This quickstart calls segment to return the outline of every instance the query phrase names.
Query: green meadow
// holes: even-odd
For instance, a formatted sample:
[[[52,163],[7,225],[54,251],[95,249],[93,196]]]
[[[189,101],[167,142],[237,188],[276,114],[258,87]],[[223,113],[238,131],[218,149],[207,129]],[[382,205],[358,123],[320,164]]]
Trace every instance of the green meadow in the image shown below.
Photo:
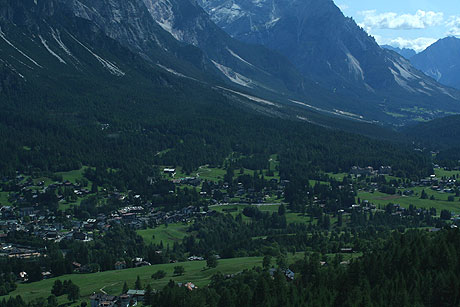
[[[162,241],[165,247],[168,243],[172,246],[175,242],[180,242],[187,234],[187,229],[189,225],[185,225],[182,223],[173,223],[175,224],[161,225],[152,229],[152,228],[140,230],[136,231],[143,239],[146,244],[151,244],[149,243],[158,244]]]
[[[52,293],[50,292],[55,280],[60,279],[61,281],[70,279],[74,283],[80,287],[80,293],[83,301],[87,300],[91,294],[100,292],[102,290],[109,294],[118,295],[122,292],[124,282],[126,282],[130,288],[133,288],[138,275],[144,287],[149,284],[155,289],[160,289],[166,285],[171,279],[177,282],[192,282],[199,287],[208,285],[211,277],[215,274],[219,272],[223,274],[232,274],[261,265],[262,261],[262,257],[247,257],[243,258],[223,259],[218,261],[218,267],[211,269],[206,268],[206,261],[185,262],[181,263],[162,264],[130,269],[102,272],[90,274],[78,274],[66,275],[37,282],[32,283],[18,284],[18,288],[9,295],[14,296],[20,295],[27,301],[42,297],[46,298]],[[160,280],[155,280],[151,278],[152,274],[159,270],[163,270],[167,273],[166,277]],[[181,276],[173,275],[174,267],[179,265],[185,267],[185,273]],[[61,296],[60,303],[66,303],[66,298]]]

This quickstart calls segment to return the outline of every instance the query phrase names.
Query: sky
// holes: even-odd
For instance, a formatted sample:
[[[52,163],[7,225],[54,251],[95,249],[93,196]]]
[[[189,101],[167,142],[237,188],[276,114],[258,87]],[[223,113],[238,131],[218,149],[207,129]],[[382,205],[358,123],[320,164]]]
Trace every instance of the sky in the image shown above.
[[[386,44],[402,48],[410,48],[420,52],[439,39],[448,36],[456,36],[460,38],[460,0],[335,0],[336,5],[341,9],[345,16],[352,17],[356,22],[360,26],[373,36],[380,45]]]

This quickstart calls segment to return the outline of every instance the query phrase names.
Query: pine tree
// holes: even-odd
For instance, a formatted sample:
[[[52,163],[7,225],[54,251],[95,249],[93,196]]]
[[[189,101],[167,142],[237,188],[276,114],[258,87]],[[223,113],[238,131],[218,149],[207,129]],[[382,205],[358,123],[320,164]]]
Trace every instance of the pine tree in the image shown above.
[[[144,301],[144,305],[152,305],[153,301],[153,292],[152,287],[148,284],[145,290]]]
[[[141,281],[139,276],[138,275],[135,283],[135,289],[138,290],[142,289],[143,288],[142,285]]]
[[[61,281],[62,280],[56,280],[53,285],[51,292],[54,296],[59,296],[63,294],[63,285]]]
[[[80,290],[78,286],[74,284],[70,281],[69,285],[67,290],[68,296],[67,296],[69,300],[73,302],[77,300],[80,296]]]

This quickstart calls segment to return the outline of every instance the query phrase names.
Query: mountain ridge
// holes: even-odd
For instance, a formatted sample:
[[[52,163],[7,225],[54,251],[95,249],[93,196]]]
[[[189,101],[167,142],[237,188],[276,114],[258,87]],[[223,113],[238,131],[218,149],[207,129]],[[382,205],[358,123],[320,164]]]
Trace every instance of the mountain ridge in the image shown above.
[[[460,39],[455,37],[447,37],[437,41],[422,52],[412,57],[411,60],[412,64],[429,76],[441,83],[454,88],[460,89]]]

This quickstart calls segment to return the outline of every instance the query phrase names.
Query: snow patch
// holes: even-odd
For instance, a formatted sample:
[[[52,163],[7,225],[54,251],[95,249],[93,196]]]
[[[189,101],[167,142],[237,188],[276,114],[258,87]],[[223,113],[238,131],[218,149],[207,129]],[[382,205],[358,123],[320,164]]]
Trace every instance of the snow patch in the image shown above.
[[[227,47],[226,46],[227,51],[234,57],[246,64],[252,67],[256,68],[255,66],[242,58],[237,54],[233,51]]]
[[[1,38],[9,45],[13,48],[30,61],[35,65],[40,68],[44,68],[43,67],[30,57],[28,56],[23,52],[15,46],[6,38],[5,34],[0,27],[0,38]]]
[[[79,44],[90,53],[101,63],[103,67],[109,71],[112,74],[120,77],[125,75],[125,73],[114,64],[109,61],[104,59],[93,52],[87,47],[82,43],[79,41],[69,33],[70,36]]]
[[[276,24],[280,19],[279,17],[275,18],[274,18],[269,21],[266,24],[265,22],[265,27],[268,29],[274,27]]]
[[[25,79],[24,75],[23,75],[16,70],[14,66],[13,66],[7,62],[1,59],[0,58],[0,62],[5,64],[9,69],[15,73],[20,77],[25,80]]]
[[[254,82],[250,79],[234,71],[230,68],[211,60],[216,67],[231,81],[234,83],[238,84],[245,87],[252,88],[251,84]]]
[[[335,109],[332,111],[327,110],[323,109],[307,104],[306,103],[294,100],[289,100],[293,103],[304,106],[311,109],[324,113],[341,116],[343,117],[350,118],[363,122],[365,122],[369,123],[369,121],[366,121],[363,116],[348,112]]]
[[[273,102],[257,97],[246,94],[236,91],[232,90],[222,87],[218,86],[217,88],[223,89],[224,90],[241,96],[253,101],[260,103],[266,104],[271,106],[280,107],[277,105]]]
[[[176,71],[172,69],[162,65],[158,63],[157,66],[161,68],[170,73],[180,77],[197,81],[200,81],[196,79],[185,75]]]
[[[64,60],[49,47],[46,40],[40,35],[38,35],[41,41],[41,42],[50,54],[57,58],[59,61],[60,62],[64,64],[67,64]]]
[[[51,31],[52,36],[59,46],[65,53],[71,57],[77,62],[79,63],[79,62],[70,51],[62,41],[60,34],[58,30],[55,31],[55,30],[51,28],[52,33]]]

